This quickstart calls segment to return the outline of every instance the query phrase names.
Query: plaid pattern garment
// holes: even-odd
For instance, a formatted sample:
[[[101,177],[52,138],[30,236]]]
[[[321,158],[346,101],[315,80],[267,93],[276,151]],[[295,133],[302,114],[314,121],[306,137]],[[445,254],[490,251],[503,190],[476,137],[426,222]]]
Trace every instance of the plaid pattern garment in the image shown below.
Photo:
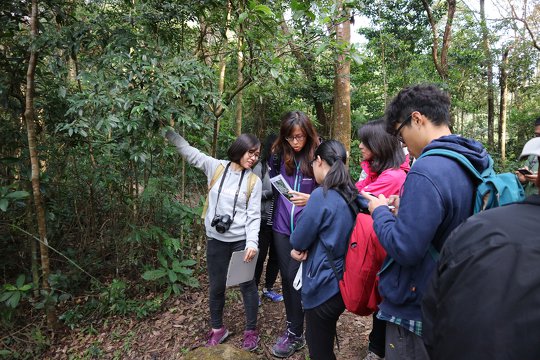
[[[408,320],[395,317],[379,311],[377,314],[377,318],[381,320],[390,322],[400,326],[412,332],[422,338],[422,322],[420,321]]]

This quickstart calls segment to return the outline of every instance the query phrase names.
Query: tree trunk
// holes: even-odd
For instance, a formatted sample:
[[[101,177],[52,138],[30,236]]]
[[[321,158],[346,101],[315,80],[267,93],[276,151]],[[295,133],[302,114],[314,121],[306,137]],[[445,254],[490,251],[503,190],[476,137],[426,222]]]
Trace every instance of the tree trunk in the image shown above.
[[[386,67],[385,54],[385,40],[381,29],[379,32],[379,37],[381,49],[381,64],[383,79],[383,94],[385,107],[385,109],[389,102],[388,93],[388,83]],[[379,18],[381,18],[381,15],[380,8],[378,12]]]
[[[507,119],[506,115],[507,109],[507,98],[508,94],[507,75],[508,57],[510,48],[506,48],[503,54],[502,59],[500,70],[500,113],[499,117],[498,138],[498,145],[501,156],[503,167],[506,160],[506,123]]]
[[[211,155],[216,158],[217,150],[217,141],[220,127],[219,118],[223,111],[221,103],[213,110],[214,116],[214,127],[212,143]],[[223,101],[224,89],[225,83],[226,67],[227,63],[226,61],[226,57],[223,52],[220,56],[219,69],[219,73],[218,90],[221,101]],[[225,37],[222,42],[225,44],[224,48],[226,48],[229,41],[228,35],[232,9],[232,5],[230,1],[227,2],[227,20],[225,30]]]
[[[218,87],[218,91],[221,99],[223,97],[225,80],[226,70],[226,60],[224,55],[221,55],[220,59],[219,70],[220,68]],[[220,125],[219,121],[219,117],[214,116],[214,127],[212,144],[211,155],[216,158],[217,148],[217,141]],[[222,105],[217,106],[220,108]]]
[[[456,8],[456,0],[447,0],[448,9],[447,10],[447,19],[444,33],[440,58],[438,54],[439,40],[437,25],[429,4],[427,0],[421,0],[426,11],[433,35],[432,56],[436,69],[443,81],[446,81],[448,77],[448,64],[447,60],[448,56],[448,51],[451,39],[451,30]]]
[[[40,242],[40,250],[42,273],[42,288],[48,295],[51,291],[49,280],[50,271],[45,213],[40,191],[40,173],[35,126],[34,98],[35,86],[35,71],[37,63],[37,52],[35,46],[36,39],[38,35],[38,9],[37,0],[32,0],[32,4],[30,20],[31,40],[29,60],[26,79],[26,99],[24,116],[26,122],[30,161],[31,161],[31,179],[34,203],[37,219]],[[56,329],[57,320],[53,304],[46,302],[45,310],[48,326],[50,330]]]
[[[337,57],[335,67],[334,96],[333,115],[332,128],[333,138],[341,142],[345,147],[348,154],[350,153],[351,127],[350,85],[350,61],[348,55],[348,50],[341,50]],[[340,11],[340,18],[346,18],[347,20],[336,25],[336,41],[339,49],[348,49],[350,45],[350,14],[348,10],[344,9],[343,0],[338,0],[337,4]]]
[[[238,60],[237,77],[237,82],[239,85],[242,84],[244,80],[243,76],[243,72],[244,61],[242,48],[243,46],[242,32],[240,29],[238,36],[238,51],[237,56],[238,54],[237,62]],[[243,91],[239,91],[237,95],[236,100],[235,132],[238,137],[242,132],[242,115]]]
[[[27,237],[30,244],[31,266],[32,277],[33,291],[33,296],[36,301],[39,297],[39,278],[40,280],[39,271],[39,264],[38,266],[39,256],[37,242],[34,238],[34,236],[28,235]],[[30,234],[34,234],[34,225],[35,221],[32,215],[32,208],[33,208],[31,199],[29,198],[26,203],[27,203],[26,216],[26,228]],[[29,184],[29,192],[34,192],[31,188],[31,184]]]
[[[488,115],[487,119],[488,127],[488,148],[492,150],[494,147],[494,99],[493,76],[493,64],[489,41],[489,34],[485,16],[485,0],[480,0],[480,9],[483,44],[484,53],[486,61],[487,73],[487,89]]]

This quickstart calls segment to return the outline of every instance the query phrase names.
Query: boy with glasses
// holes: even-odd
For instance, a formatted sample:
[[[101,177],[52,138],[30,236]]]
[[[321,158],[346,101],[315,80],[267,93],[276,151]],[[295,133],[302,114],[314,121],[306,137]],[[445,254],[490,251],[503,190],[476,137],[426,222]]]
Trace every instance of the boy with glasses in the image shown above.
[[[388,106],[385,113],[387,131],[396,136],[407,146],[411,155],[418,159],[410,169],[402,189],[399,202],[394,201],[396,217],[389,208],[387,199],[382,194],[378,198],[362,193],[370,201],[369,208],[373,218],[375,232],[388,255],[380,275],[379,290],[383,299],[377,317],[387,322],[385,358],[389,360],[400,359],[420,360],[429,358],[423,344],[421,303],[429,280],[436,266],[436,252],[440,251],[450,232],[473,213],[473,202],[476,186],[468,171],[456,161],[443,156],[436,155],[419,158],[422,153],[431,149],[445,149],[457,152],[465,156],[480,173],[488,166],[488,154],[479,142],[452,134],[450,128],[450,100],[448,95],[433,85],[420,85],[403,89]]]

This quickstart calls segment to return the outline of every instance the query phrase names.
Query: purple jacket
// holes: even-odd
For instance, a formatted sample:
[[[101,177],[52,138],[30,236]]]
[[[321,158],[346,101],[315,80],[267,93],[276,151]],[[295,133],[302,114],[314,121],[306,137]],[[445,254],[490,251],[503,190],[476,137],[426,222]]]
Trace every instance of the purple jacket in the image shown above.
[[[274,195],[273,230],[279,233],[289,236],[294,228],[300,214],[304,208],[303,206],[295,206],[282,195],[275,190]],[[310,194],[318,185],[313,177],[305,177],[300,170],[299,165],[291,175],[287,175],[283,159],[282,159],[279,172],[274,168],[272,158],[269,159],[269,165],[270,169],[269,173],[272,178],[280,173],[294,191]]]

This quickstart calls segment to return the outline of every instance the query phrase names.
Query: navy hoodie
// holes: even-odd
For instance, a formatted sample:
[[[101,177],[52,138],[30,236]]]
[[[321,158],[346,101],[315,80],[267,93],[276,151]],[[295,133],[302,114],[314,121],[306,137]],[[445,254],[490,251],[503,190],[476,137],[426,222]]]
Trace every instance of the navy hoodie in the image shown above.
[[[473,214],[473,203],[476,186],[470,174],[457,161],[441,156],[427,156],[416,161],[409,172],[402,189],[398,216],[394,217],[387,207],[383,206],[375,209],[372,215],[374,222],[374,228],[381,244],[388,253],[385,265],[391,257],[394,261],[380,273],[379,291],[383,299],[379,309],[387,315],[408,320],[421,321],[421,302],[429,280],[435,268],[436,263],[430,247],[440,251],[446,239],[453,229]],[[479,142],[454,135],[449,135],[434,140],[423,149],[423,153],[434,148],[453,150],[465,156],[480,173],[489,165],[487,152]]]

